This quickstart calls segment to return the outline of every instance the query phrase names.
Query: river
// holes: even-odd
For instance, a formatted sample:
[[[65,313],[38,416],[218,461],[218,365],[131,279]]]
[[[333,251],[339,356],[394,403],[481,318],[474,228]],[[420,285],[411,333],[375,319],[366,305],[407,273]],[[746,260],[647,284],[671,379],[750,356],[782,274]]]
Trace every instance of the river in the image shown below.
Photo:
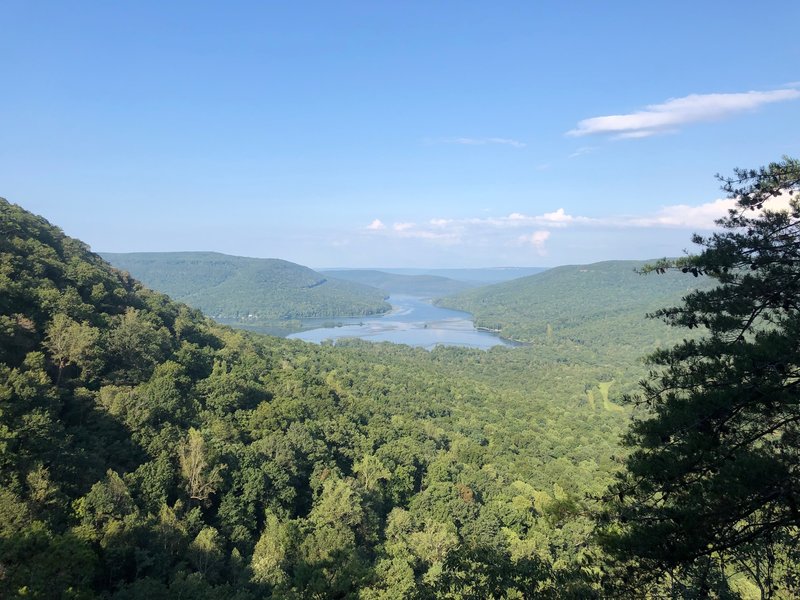
[[[353,337],[375,342],[386,341],[431,349],[438,345],[460,346],[484,349],[499,345],[515,345],[490,332],[476,329],[470,313],[435,306],[425,299],[412,296],[392,295],[387,300],[393,306],[390,312],[381,316],[329,319],[303,319],[304,327],[319,325],[319,327],[292,334],[287,337],[318,343],[327,340]]]

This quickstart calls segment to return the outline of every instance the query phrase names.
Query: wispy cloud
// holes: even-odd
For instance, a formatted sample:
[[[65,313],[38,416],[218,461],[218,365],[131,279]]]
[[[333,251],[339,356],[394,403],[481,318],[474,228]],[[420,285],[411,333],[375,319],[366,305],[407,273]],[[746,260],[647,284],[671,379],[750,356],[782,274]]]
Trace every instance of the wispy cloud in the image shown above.
[[[515,212],[504,216],[490,217],[455,218],[435,218],[423,223],[399,221],[387,227],[378,218],[366,228],[383,236],[399,239],[416,239],[425,240],[438,245],[453,245],[460,244],[483,245],[501,244],[531,247],[541,254],[544,250],[544,244],[550,236],[550,231],[578,224],[590,224],[593,220],[589,218],[567,214],[563,207],[553,211],[535,215],[531,215]]]
[[[382,230],[387,228],[382,221],[378,219],[374,219],[370,224],[366,226],[366,229],[373,231],[377,231]]]
[[[732,199],[718,199],[710,202],[694,206],[683,204],[665,206],[652,215],[620,218],[620,224],[635,227],[657,227],[680,228],[709,229],[714,227],[715,221],[727,215],[729,210],[735,208],[737,202]]]
[[[396,237],[403,238],[414,238],[426,240],[440,244],[449,245],[461,243],[463,229],[459,227],[451,228],[444,224],[431,222],[422,226],[409,222],[399,222],[392,225],[392,232]]]
[[[511,213],[507,216],[465,219],[461,222],[471,225],[485,225],[497,228],[504,228],[539,227],[543,226],[560,228],[572,224],[582,222],[587,223],[592,220],[587,217],[575,216],[567,214],[563,207],[556,210],[537,215],[529,215],[517,212]]]
[[[393,224],[393,230],[397,232],[402,232],[410,230],[414,228],[415,224],[411,222],[398,222]]]
[[[718,120],[743,111],[753,110],[765,104],[800,99],[800,89],[779,89],[764,92],[754,91],[739,93],[694,94],[679,98],[670,99],[662,103],[647,106],[642,110],[626,114],[602,116],[584,119],[566,134],[575,137],[598,134],[612,135],[616,138],[627,139],[640,138],[677,131],[683,125],[698,122]]]
[[[564,208],[538,214],[527,214],[516,211],[504,216],[460,218],[437,218],[424,222],[397,221],[389,227],[377,219],[367,228],[384,236],[399,239],[418,239],[441,245],[454,245],[458,244],[519,246],[532,248],[542,255],[545,249],[545,243],[553,236],[572,229],[618,230],[625,229],[684,229],[688,231],[709,230],[716,228],[715,221],[727,215],[737,205],[734,199],[717,199],[712,201],[696,205],[682,204],[666,205],[650,213],[625,215],[587,216],[569,214]],[[772,210],[783,210],[789,208],[790,194],[786,194],[768,200],[765,209]]]
[[[568,158],[576,158],[594,152],[596,149],[596,147],[590,146],[584,146],[577,149],[568,156]]]
[[[516,148],[523,148],[528,145],[524,142],[510,138],[494,137],[483,138],[461,137],[443,138],[431,140],[427,140],[428,143],[453,144],[473,146],[494,145],[504,145]]]
[[[729,211],[736,208],[736,199],[725,198],[698,205],[677,204],[663,207],[653,215],[624,218],[621,223],[628,226],[639,227],[657,227],[699,229],[711,229],[715,227],[715,221],[728,215]],[[775,211],[786,210],[790,209],[791,194],[785,193],[778,196],[770,198],[765,202],[764,209]]]
[[[600,213],[595,211],[611,203],[597,205],[591,215],[571,212],[568,205],[551,204],[552,209],[543,210],[539,200],[539,210],[522,211],[484,214],[479,205],[472,214],[437,214],[436,218],[424,219],[410,211],[398,218],[374,218],[381,226],[368,229],[366,218],[360,227],[335,232],[337,239],[353,239],[353,255],[376,261],[386,252],[394,255],[419,256],[432,261],[448,258],[474,261],[475,257],[498,264],[556,264],[568,262],[590,262],[615,258],[678,254],[688,243],[692,232],[707,234],[717,229],[715,221],[726,216],[731,208],[735,208],[735,201],[730,199],[713,199],[703,203],[671,203],[639,209],[629,214]],[[765,210],[779,210],[789,207],[790,195],[786,195],[766,201]],[[398,204],[386,209],[395,212],[404,208]]]

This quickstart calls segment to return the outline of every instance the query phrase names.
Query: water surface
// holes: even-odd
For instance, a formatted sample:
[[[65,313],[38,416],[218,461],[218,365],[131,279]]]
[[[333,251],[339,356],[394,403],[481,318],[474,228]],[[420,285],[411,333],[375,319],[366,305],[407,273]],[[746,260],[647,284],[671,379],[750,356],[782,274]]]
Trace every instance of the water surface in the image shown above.
[[[435,306],[425,299],[411,296],[394,295],[387,298],[393,309],[384,316],[335,319],[308,319],[301,321],[304,327],[318,325],[317,328],[289,335],[288,337],[318,343],[323,341],[354,337],[375,342],[386,341],[431,349],[438,345],[452,345],[485,349],[498,345],[513,345],[492,333],[476,329],[470,313]]]

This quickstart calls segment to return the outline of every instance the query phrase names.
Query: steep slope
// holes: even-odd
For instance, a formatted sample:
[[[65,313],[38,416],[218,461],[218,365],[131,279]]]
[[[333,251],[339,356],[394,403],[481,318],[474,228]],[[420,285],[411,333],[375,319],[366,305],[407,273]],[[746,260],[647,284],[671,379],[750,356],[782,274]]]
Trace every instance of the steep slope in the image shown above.
[[[426,297],[436,297],[455,294],[472,288],[476,285],[436,275],[407,275],[395,274],[377,270],[359,269],[349,270],[327,270],[323,271],[325,275],[339,279],[350,281],[382,289],[391,294],[399,294]]]
[[[206,314],[215,318],[249,323],[313,317],[358,316],[384,312],[391,307],[384,300],[385,293],[376,288],[323,275],[306,267],[278,259],[262,259],[241,257],[209,252],[175,252],[171,253],[103,253],[103,257],[116,267],[126,271],[150,287],[201,310]]]

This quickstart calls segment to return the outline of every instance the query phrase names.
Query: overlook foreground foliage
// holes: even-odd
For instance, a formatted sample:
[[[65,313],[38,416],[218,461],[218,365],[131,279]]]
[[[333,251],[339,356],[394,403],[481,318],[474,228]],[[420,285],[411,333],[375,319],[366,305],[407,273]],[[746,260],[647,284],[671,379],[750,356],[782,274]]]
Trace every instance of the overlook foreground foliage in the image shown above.
[[[723,230],[708,237],[695,236],[694,241],[704,248],[697,256],[656,264],[651,269],[661,272],[676,268],[691,276],[706,275],[719,283],[715,289],[693,291],[680,306],[660,310],[654,315],[677,327],[701,331],[701,337],[685,340],[671,349],[658,351],[649,360],[655,369],[635,400],[649,415],[636,421],[625,439],[632,450],[623,473],[609,495],[603,538],[611,555],[628,563],[622,571],[610,574],[622,595],[660,589],[674,597],[721,597],[800,598],[800,196],[800,161],[786,159],[758,170],[737,170],[733,178],[724,179],[724,188],[738,203],[729,216],[719,222]],[[736,585],[731,580],[739,574],[748,585]]]

